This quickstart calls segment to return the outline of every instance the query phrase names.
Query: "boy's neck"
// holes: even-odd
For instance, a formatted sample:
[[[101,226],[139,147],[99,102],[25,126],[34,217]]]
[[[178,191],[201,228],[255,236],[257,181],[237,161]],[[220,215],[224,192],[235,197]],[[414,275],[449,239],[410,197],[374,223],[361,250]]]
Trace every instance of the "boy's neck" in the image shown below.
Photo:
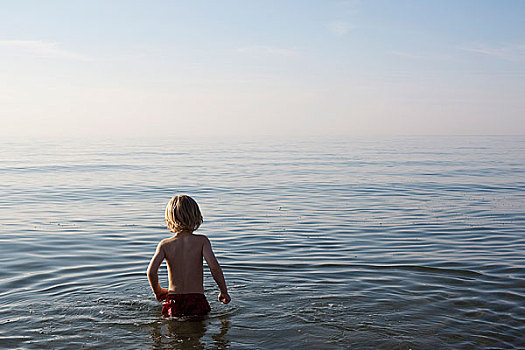
[[[177,231],[175,234],[175,236],[183,236],[190,235],[194,232],[192,231],[187,230],[183,230],[181,231]]]

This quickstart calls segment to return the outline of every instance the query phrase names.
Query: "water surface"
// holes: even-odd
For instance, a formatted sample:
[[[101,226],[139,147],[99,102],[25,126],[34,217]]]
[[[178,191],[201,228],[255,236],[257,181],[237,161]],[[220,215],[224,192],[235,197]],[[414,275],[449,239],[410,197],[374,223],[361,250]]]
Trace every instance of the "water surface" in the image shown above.
[[[283,141],[226,141],[138,140],[3,142],[0,163],[0,348],[119,349],[346,349],[350,348],[423,349],[525,348],[525,180],[525,137],[400,137],[396,138]],[[207,234],[222,265],[233,300],[227,307],[214,301],[218,292],[209,273],[205,277],[205,290],[213,310],[205,322],[178,322],[161,319],[160,307],[149,290],[145,270],[159,240],[170,236],[163,223],[163,210],[171,195],[186,192],[199,202],[205,221],[199,232]],[[160,280],[166,286],[166,271],[162,266]]]

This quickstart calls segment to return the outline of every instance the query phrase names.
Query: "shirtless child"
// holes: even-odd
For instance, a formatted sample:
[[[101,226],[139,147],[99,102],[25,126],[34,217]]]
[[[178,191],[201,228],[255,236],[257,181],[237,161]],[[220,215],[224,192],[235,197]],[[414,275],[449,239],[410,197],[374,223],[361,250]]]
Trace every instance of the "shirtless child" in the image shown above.
[[[220,290],[218,300],[226,305],[231,299],[228,293],[222,270],[212,250],[210,242],[206,236],[193,234],[193,231],[197,230],[203,221],[201,213],[197,203],[191,197],[184,195],[179,195],[172,198],[166,208],[165,220],[170,231],[176,234],[172,237],[165,239],[160,242],[147,270],[148,279],[156,298],[159,302],[164,300],[162,312],[164,317],[203,316],[210,312],[210,307],[204,295],[203,280],[203,256],[206,261],[213,277]],[[160,288],[157,272],[164,258],[166,259],[169,281],[169,289]]]

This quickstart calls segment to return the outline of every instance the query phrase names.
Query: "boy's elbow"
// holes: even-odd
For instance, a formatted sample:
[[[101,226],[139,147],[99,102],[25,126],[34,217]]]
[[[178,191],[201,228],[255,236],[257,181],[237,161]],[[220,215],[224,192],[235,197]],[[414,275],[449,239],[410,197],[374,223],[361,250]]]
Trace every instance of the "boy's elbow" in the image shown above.
[[[157,275],[157,271],[153,269],[150,267],[149,266],[146,272],[146,275],[149,277],[153,277]]]
[[[222,270],[219,264],[211,264],[213,265],[209,265],[209,268],[212,273],[219,272]]]

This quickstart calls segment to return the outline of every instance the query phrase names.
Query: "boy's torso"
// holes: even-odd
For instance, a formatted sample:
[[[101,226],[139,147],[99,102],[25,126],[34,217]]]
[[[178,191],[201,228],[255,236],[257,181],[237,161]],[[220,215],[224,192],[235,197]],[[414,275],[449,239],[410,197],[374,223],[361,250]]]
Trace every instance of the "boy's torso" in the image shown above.
[[[203,236],[186,233],[188,234],[178,234],[168,239],[164,240],[162,244],[168,269],[169,285],[168,289],[170,294],[184,294],[197,293],[204,294],[203,281],[203,255],[202,251],[205,238]]]

